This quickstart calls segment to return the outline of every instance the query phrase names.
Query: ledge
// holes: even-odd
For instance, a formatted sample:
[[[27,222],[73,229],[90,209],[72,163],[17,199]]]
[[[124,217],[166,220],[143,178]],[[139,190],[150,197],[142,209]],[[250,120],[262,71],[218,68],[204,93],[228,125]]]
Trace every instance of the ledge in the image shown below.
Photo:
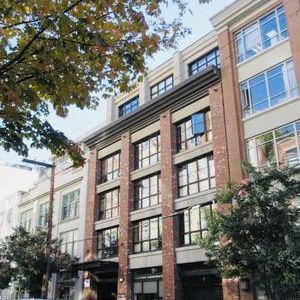
[[[150,267],[161,266],[162,264],[162,252],[163,251],[160,250],[156,251],[142,253],[134,254],[129,255],[129,259],[130,269],[146,268]]]
[[[119,178],[103,183],[102,183],[96,186],[96,193],[98,194],[115,188],[119,186],[120,186],[120,178]]]
[[[98,221],[95,222],[95,230],[101,230],[106,228],[113,227],[119,225],[119,216],[115,217]]]
[[[190,263],[202,261],[208,261],[208,259],[206,255],[205,254],[205,250],[198,245],[188,245],[190,246],[185,246],[177,248],[176,249],[176,262],[179,264]]]
[[[154,216],[161,215],[161,204],[157,204],[146,208],[140,209],[130,212],[130,221],[134,221],[143,219],[148,218]]]
[[[135,170],[131,172],[131,180],[134,181],[136,180],[147,176],[158,172],[161,170],[160,162],[158,162],[154,164],[140,169]]]
[[[180,198],[175,199],[174,202],[175,206],[175,210],[178,210],[187,208],[194,205],[201,204],[205,204],[205,203],[213,201],[215,197],[216,189],[211,189],[206,191]]]

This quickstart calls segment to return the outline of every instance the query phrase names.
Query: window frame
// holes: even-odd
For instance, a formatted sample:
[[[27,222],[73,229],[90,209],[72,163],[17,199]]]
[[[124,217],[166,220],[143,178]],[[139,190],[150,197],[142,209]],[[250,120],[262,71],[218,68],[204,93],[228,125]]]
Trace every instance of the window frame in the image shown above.
[[[161,155],[161,149],[160,132],[157,132],[141,140],[134,144],[134,159],[135,169],[140,169],[151,166],[152,165],[160,161]],[[156,145],[156,152],[152,153],[151,152],[151,143],[153,139],[155,139]],[[143,144],[147,143],[148,141],[149,145],[148,150],[148,155],[143,157],[144,153],[144,149],[148,149],[145,146],[143,149]],[[151,162],[152,157],[156,157],[155,161]],[[144,164],[144,161],[147,161],[147,164]]]
[[[204,54],[198,58],[194,60],[190,63],[188,65],[189,76],[192,76],[204,70],[208,67],[212,65],[213,65],[219,68],[221,66],[220,61],[220,52],[218,47],[215,48]],[[213,58],[208,60],[209,56],[211,55],[214,54],[214,56]],[[199,63],[204,60],[205,60],[205,63],[201,64]],[[208,64],[213,61],[215,62],[215,64]],[[201,67],[206,66],[203,68]]]
[[[20,226],[24,228],[27,232],[31,231],[32,227],[33,210],[32,208],[25,210],[20,213]],[[26,216],[25,220],[21,220],[24,219],[21,217],[25,215]]]
[[[243,118],[250,117],[266,111],[283,103],[295,98],[299,95],[298,87],[296,79],[295,65],[293,59],[289,59],[282,62],[240,83],[240,91],[242,114]],[[278,75],[282,76],[283,80],[282,79],[284,91],[274,96],[270,95],[270,84],[273,78],[277,77]],[[253,100],[252,92],[255,87],[260,85],[263,84],[264,92],[266,93],[266,97],[264,100],[260,100],[260,102],[254,102]],[[267,103],[266,107],[258,111],[254,111],[254,103],[257,105],[265,102]],[[277,102],[273,104],[272,100],[277,97],[283,93],[287,94],[284,98],[280,98]],[[278,67],[282,67],[282,71],[272,75],[271,77],[268,75]],[[250,83],[258,79],[260,77],[264,78],[252,85]],[[296,86],[290,86],[294,79]]]
[[[99,175],[99,181],[98,179],[99,184],[111,181],[120,177],[121,163],[121,151],[119,150],[111,154],[100,159],[99,160],[99,166],[100,170]],[[108,168],[107,167],[108,164],[110,163],[107,161],[111,159],[112,160],[111,165],[112,163],[112,170],[108,172],[106,172]],[[118,165],[118,168],[114,168],[114,165],[116,160],[118,160],[117,167]],[[117,157],[116,159],[113,157]],[[108,178],[108,176],[110,177],[112,178]]]
[[[72,256],[75,257],[77,257],[78,253],[78,229],[72,229],[74,230],[70,230],[62,232],[59,233],[60,249],[61,252],[63,253],[67,253]],[[71,234],[72,232],[72,239],[70,242],[68,239],[68,234]],[[68,244],[71,244],[71,254],[68,250]],[[66,240],[64,243],[63,239],[63,236],[66,236]],[[66,248],[63,250],[64,246]]]
[[[113,227],[105,228],[101,230],[97,231],[97,258],[100,259],[106,258],[117,257],[118,255],[118,251],[119,233],[119,229],[118,225]],[[110,246],[109,247],[105,247],[105,238],[103,234],[105,234],[105,232],[109,232],[109,242]],[[116,229],[116,235],[117,237],[115,245],[112,246],[112,240],[113,242],[112,235],[112,231]],[[101,248],[100,246],[101,240],[102,242]]]
[[[158,217],[153,217],[141,220],[138,221],[134,223],[133,230],[133,253],[135,254],[139,253],[143,253],[155,251],[158,251],[162,249],[162,217],[160,216],[156,216]],[[152,221],[156,221],[157,229],[155,233],[157,237],[155,238],[151,238],[151,227],[151,223]],[[148,227],[148,238],[144,238],[143,236],[147,230],[143,231],[146,227]],[[157,247],[153,247],[152,244],[153,242],[157,242]],[[139,250],[135,250],[137,249],[138,244],[139,246]],[[148,243],[148,251],[146,246]]]
[[[166,92],[174,87],[174,75],[172,74],[163,79],[157,83],[151,86],[150,89],[150,95],[151,99],[154,99],[160,96]],[[167,84],[167,82],[171,77],[171,83]],[[159,87],[162,83],[163,84],[163,88],[159,88]],[[157,89],[157,91],[153,92],[154,89]]]
[[[160,173],[156,173],[150,175],[146,177],[141,178],[135,181],[134,182],[134,209],[137,210],[153,206],[161,203],[161,175]],[[144,181],[148,180],[149,193],[148,196],[144,197],[138,197],[140,196],[139,191],[139,184]],[[152,186],[151,183],[151,179],[156,177],[156,181],[157,193],[151,194],[151,190]],[[157,203],[153,204],[151,204],[152,199],[151,198],[153,197],[157,197]],[[146,207],[144,204],[145,200],[147,202],[148,200],[148,204]],[[142,191],[142,195],[144,194]]]
[[[139,106],[139,95],[138,95],[134,97],[122,104],[118,107],[119,117],[125,116],[136,110]],[[131,106],[128,108],[126,108],[129,104]],[[124,110],[125,109],[125,112]]]
[[[281,29],[280,18],[283,14],[286,22],[286,16],[285,11],[282,5],[280,5],[266,13],[253,22],[248,24],[236,32],[235,32],[234,36],[235,52],[236,56],[237,64],[240,64],[256,56],[260,53],[267,49],[271,48],[279,43],[284,40],[288,39],[289,35],[287,25],[284,30]],[[276,36],[277,42],[267,47],[263,47],[262,26],[261,21],[273,13],[275,13],[276,27]],[[254,54],[246,58],[247,53],[245,43],[245,32],[249,31],[250,28],[256,26],[257,28],[253,31],[258,31],[257,34],[259,37],[257,44],[261,49]],[[238,41],[241,41],[242,49],[243,51],[240,55],[239,52]],[[268,39],[270,40],[275,37],[273,37]],[[239,57],[242,56],[242,59]]]
[[[71,191],[63,194],[61,204],[62,202],[61,211],[61,220],[62,222],[74,219],[75,218],[79,217],[79,205],[80,203],[81,189],[79,188],[76,189]],[[70,195],[73,194],[74,194],[74,198],[73,202],[71,202]],[[65,197],[67,197],[67,205],[63,202],[65,202]],[[73,206],[75,208],[72,210]],[[73,211],[74,213],[72,214],[71,212]]]
[[[99,220],[104,220],[119,216],[120,197],[120,189],[119,187],[104,192],[100,194],[99,195]],[[110,201],[110,207],[105,209],[101,210],[101,201],[102,201],[106,202],[104,204],[105,208],[107,205],[107,201]],[[113,205],[116,200],[114,198],[113,200],[114,194],[114,192],[117,192],[117,205]],[[105,198],[106,194],[107,195],[110,194],[110,199]],[[117,214],[113,214],[114,209],[115,210],[117,210]],[[106,212],[109,212],[108,217],[106,213]]]
[[[37,226],[40,228],[45,228],[47,226],[48,222],[49,205],[49,204],[50,203],[47,202],[39,204],[39,209],[38,222]],[[45,211],[42,212],[41,209],[44,207],[46,207]]]

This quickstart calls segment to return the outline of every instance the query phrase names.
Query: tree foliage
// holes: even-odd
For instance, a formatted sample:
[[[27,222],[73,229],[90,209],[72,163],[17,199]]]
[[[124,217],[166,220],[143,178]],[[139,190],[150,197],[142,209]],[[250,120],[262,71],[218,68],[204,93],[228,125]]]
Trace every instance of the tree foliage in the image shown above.
[[[208,216],[208,234],[200,243],[207,251],[209,258],[217,263],[225,278],[250,276],[256,285],[262,285],[269,299],[276,300],[288,291],[295,289],[299,280],[299,245],[297,245],[297,209],[291,204],[300,193],[299,169],[286,169],[282,171],[274,169],[270,169],[263,171],[257,171],[249,165],[244,166],[249,179],[241,183],[228,186],[226,190],[218,194],[216,198],[218,208],[213,213],[211,217]]]
[[[29,233],[21,227],[15,229],[12,235],[6,238],[0,245],[0,276],[1,288],[7,287],[10,281],[16,281],[22,290],[27,290],[31,297],[35,297],[39,298],[41,290],[43,274],[45,273],[47,260],[45,256],[45,251],[47,232],[39,230],[33,233]],[[51,256],[51,272],[57,272],[60,270],[68,270],[76,260],[67,254],[61,253],[59,249],[59,244],[56,240],[52,242],[50,258]]]
[[[40,148],[45,147],[52,150],[53,154],[60,156],[68,153],[78,165],[82,163],[82,156],[79,148],[61,132],[54,129],[47,120],[49,109],[53,108],[59,116],[65,117],[71,104],[81,108],[91,108],[98,104],[97,92],[107,96],[117,92],[127,91],[135,80],[139,80],[146,70],[145,59],[160,49],[174,46],[178,37],[186,33],[187,29],[182,26],[181,19],[187,7],[187,0],[165,0],[149,1],[143,0],[109,1],[65,0],[56,1],[36,0],[20,1],[0,1],[0,146],[7,150],[13,150],[26,157],[28,150],[26,140],[30,140],[30,147]],[[163,7],[167,5],[178,10],[178,18],[169,21],[164,18]]]

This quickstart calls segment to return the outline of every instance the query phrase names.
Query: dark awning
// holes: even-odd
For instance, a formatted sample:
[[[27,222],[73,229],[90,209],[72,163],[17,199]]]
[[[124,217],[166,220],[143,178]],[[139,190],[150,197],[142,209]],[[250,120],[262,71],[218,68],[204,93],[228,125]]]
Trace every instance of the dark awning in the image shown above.
[[[110,261],[105,261],[97,260],[95,261],[90,261],[76,264],[76,266],[77,270],[88,271],[96,275],[102,275],[116,273],[118,272],[118,262]]]

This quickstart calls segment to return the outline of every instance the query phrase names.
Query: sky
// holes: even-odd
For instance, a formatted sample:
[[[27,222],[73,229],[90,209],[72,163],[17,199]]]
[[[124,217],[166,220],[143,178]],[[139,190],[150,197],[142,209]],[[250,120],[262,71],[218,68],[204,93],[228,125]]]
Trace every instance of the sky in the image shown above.
[[[191,44],[212,30],[212,27],[209,18],[219,12],[234,1],[232,0],[214,0],[208,4],[199,4],[198,0],[189,0],[192,14],[188,13],[184,16],[183,22],[184,26],[191,28],[192,33],[180,40],[179,40],[177,49],[171,49],[167,51],[162,51],[158,53],[152,58],[148,60],[148,67],[151,70],[158,66],[168,59],[175,51],[184,49]],[[106,116],[106,106],[105,99],[100,99],[99,104],[96,110],[81,110],[74,107],[70,108],[67,118],[62,118],[58,117],[54,114],[51,114],[48,119],[54,128],[62,131],[70,138],[75,139],[84,135],[84,133],[89,131],[105,122]],[[10,164],[20,163],[22,158],[13,152],[7,152],[0,148],[0,161]],[[49,152],[45,150],[39,150],[33,149],[29,151],[29,158],[41,161],[49,161],[51,156]],[[171,10],[170,6],[167,12],[167,17],[173,18],[177,12]]]

